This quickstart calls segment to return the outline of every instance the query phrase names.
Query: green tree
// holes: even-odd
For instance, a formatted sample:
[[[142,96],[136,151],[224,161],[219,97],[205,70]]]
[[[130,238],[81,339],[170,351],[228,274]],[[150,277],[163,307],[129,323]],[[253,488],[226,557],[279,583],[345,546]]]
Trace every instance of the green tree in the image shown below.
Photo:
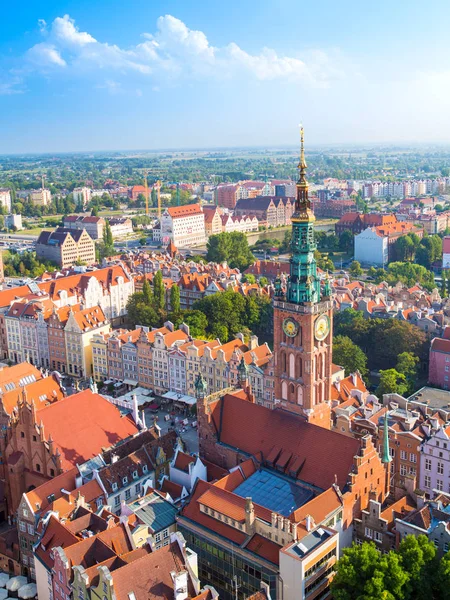
[[[127,314],[128,318],[134,327],[139,325],[151,327],[158,326],[161,321],[160,317],[155,310],[153,306],[146,304],[143,292],[138,292],[131,295],[127,304]]]
[[[404,591],[404,596],[405,600],[428,600],[434,597],[433,588],[436,581],[436,572],[439,566],[436,556],[436,549],[433,543],[429,541],[425,535],[420,535],[416,537],[412,535],[407,535],[401,542],[398,549],[398,554],[405,570],[409,576]]]
[[[232,336],[240,332],[246,324],[246,314],[247,304],[246,299],[238,293],[231,290],[226,290],[225,292],[217,293],[196,301],[192,308],[195,310],[200,310],[206,317],[208,325],[207,328],[207,333],[215,337],[220,337],[222,342],[227,341]],[[224,338],[225,328],[227,334]]]
[[[208,322],[207,318],[205,314],[199,310],[187,310],[183,316],[183,320],[185,324],[189,326],[190,330],[190,335],[195,338],[203,339],[207,336],[206,331],[207,326],[208,328]]]
[[[385,394],[389,394],[396,393],[400,395],[405,394],[408,389],[408,385],[404,374],[399,373],[396,369],[393,368],[380,371],[380,381],[376,391],[376,395],[381,398]]]
[[[339,248],[343,251],[348,252],[352,252],[354,247],[354,235],[350,230],[346,230],[342,232],[342,233],[339,237]]]
[[[251,284],[255,284],[256,282],[256,278],[252,273],[251,275],[250,273],[243,276],[242,281],[243,282]]]
[[[359,371],[363,378],[367,377],[367,358],[363,351],[348,337],[344,336],[336,336],[333,341],[333,363],[344,367],[346,375]]]
[[[447,552],[442,558],[437,569],[435,577],[435,596],[441,600],[450,600],[450,552]]]
[[[143,299],[143,300],[146,305],[153,306],[154,302],[154,299],[151,287],[149,282],[147,278],[145,276],[142,289]]]
[[[176,314],[177,315],[181,313],[180,294],[180,290],[177,284],[173,284],[170,290],[170,304],[172,313]]]
[[[220,263],[225,261],[233,268],[237,268],[243,272],[248,266],[254,262],[254,257],[249,248],[247,237],[242,232],[223,232],[219,234],[210,236],[207,243],[207,260],[213,262]]]
[[[164,311],[166,303],[165,300],[165,289],[161,270],[158,270],[154,276],[153,283],[153,290],[155,309],[160,312],[160,313]]]
[[[113,238],[111,227],[108,220],[106,218],[105,223],[103,230],[103,240],[105,247],[114,247]]]
[[[354,277],[358,277],[362,275],[363,271],[359,262],[357,261],[353,261],[350,266],[349,273]]]
[[[408,386],[408,393],[411,394],[415,391],[417,381],[419,361],[419,358],[410,352],[404,352],[399,354],[397,362],[395,369],[400,373],[404,375],[406,379]]]
[[[395,253],[398,261],[409,261],[413,260],[415,251],[415,247],[413,241],[409,235],[399,237],[395,243]]]
[[[263,276],[259,278],[259,284],[264,287],[265,285],[266,287],[269,283],[269,281],[267,277]]]
[[[366,542],[359,546],[354,544],[351,548],[344,548],[343,555],[337,564],[336,574],[331,584],[331,589],[334,600],[394,600],[403,598],[402,592],[408,580],[408,575],[405,571],[398,556],[393,552],[383,555],[376,549],[375,544]]]
[[[96,217],[98,216],[98,206],[93,206],[91,210],[91,216]]]

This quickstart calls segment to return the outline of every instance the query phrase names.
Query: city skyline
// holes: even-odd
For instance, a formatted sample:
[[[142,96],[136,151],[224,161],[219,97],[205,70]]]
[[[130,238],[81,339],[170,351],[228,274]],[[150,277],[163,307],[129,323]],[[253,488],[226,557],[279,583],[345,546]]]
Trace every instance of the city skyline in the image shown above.
[[[0,46],[0,127],[3,132],[2,154],[21,153],[130,150],[135,149],[257,147],[289,146],[297,143],[297,123],[302,119],[307,129],[309,147],[337,144],[443,144],[450,136],[450,123],[446,109],[446,97],[450,89],[450,73],[445,25],[449,11],[443,1],[432,1],[433,39],[423,35],[422,6],[417,2],[409,3],[408,11],[383,1],[373,9],[350,0],[337,7],[326,1],[319,11],[313,6],[288,0],[277,2],[247,0],[212,6],[202,0],[186,3],[173,0],[148,5],[138,0],[128,3],[98,1],[93,8],[88,2],[60,2],[46,2],[43,8],[26,1],[21,7],[9,6],[6,10],[4,30]]]

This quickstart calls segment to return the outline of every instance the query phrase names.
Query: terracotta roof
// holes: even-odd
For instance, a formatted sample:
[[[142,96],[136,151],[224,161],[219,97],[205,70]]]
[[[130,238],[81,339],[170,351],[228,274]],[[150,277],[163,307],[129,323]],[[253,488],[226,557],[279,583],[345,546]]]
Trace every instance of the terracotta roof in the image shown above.
[[[396,518],[400,518],[411,511],[415,509],[415,506],[412,502],[408,497],[404,496],[386,508],[381,512],[380,517],[387,520],[388,525],[393,525]]]
[[[73,313],[75,320],[81,331],[85,332],[104,325],[108,323],[102,309],[98,306],[94,306],[86,309],[74,312]]]
[[[61,490],[74,490],[76,486],[76,478],[79,473],[78,469],[75,467],[44,483],[36,488],[26,493],[25,495],[34,511],[42,510],[53,501],[48,498],[60,498],[62,494]]]
[[[290,517],[293,522],[301,523],[306,517],[308,515],[312,516],[316,523],[322,523],[327,517],[329,515],[342,506],[342,503],[334,487],[331,487],[294,511]],[[303,535],[299,530],[299,536]]]
[[[195,462],[195,457],[180,451],[177,454],[174,466],[175,469],[181,470],[187,473],[189,472],[189,465]]]
[[[216,485],[212,485],[199,499],[199,503],[204,505],[239,522],[245,522],[245,513],[246,499]],[[264,507],[254,503],[255,516],[270,524],[272,511]]]
[[[6,394],[9,390],[8,388],[14,389],[19,388],[25,384],[42,379],[42,372],[34,366],[27,362],[23,362],[16,365],[2,369],[0,372],[0,393]]]
[[[297,416],[279,409],[272,410],[250,402],[235,395],[227,394],[210,407],[213,420],[221,442],[254,456],[261,454],[265,460],[275,447],[279,446],[280,450],[287,451],[292,455],[286,466],[287,472],[295,464],[302,465],[298,475],[300,479],[325,489],[334,483],[335,477],[341,489],[345,486],[349,474],[353,467],[354,457],[360,450],[360,441],[309,423]],[[248,428],[248,423],[252,423],[252,427]]]
[[[170,207],[166,209],[172,218],[181,218],[199,214],[204,214],[199,204],[190,204],[188,205],[174,207]]]
[[[445,353],[450,353],[450,339],[436,338],[434,338],[431,343],[431,351]]]
[[[54,562],[51,556],[52,549],[56,547],[61,547],[65,549],[75,544],[79,541],[76,535],[69,531],[57,518],[52,515],[49,519],[46,529],[35,551],[35,556],[50,570],[53,566]]]
[[[210,531],[239,545],[243,543],[247,537],[245,533],[237,530],[233,527],[221,522],[214,518],[207,515],[200,511],[199,499],[208,491],[215,487],[211,484],[198,479],[190,500],[190,501],[182,510],[182,516],[187,518],[210,530]]]
[[[178,572],[184,569],[184,561],[177,541],[161,548],[116,570],[112,573],[113,583],[116,600],[129,600],[131,592],[136,600],[166,600],[174,597],[174,587],[171,575],[172,572]],[[192,583],[188,590],[189,596],[193,595]]]
[[[274,564],[279,565],[279,553],[281,549],[281,546],[272,541],[267,539],[259,534],[254,534],[251,539],[245,547],[245,549],[249,551]]]
[[[61,460],[63,469],[69,469],[76,464],[80,464],[97,455],[103,448],[107,448],[128,437],[138,433],[138,429],[129,417],[123,417],[118,409],[99,394],[95,394],[89,389],[76,394],[72,395],[48,406],[39,411],[39,419],[44,425],[47,438],[51,433],[55,446],[61,451]]]
[[[183,490],[183,486],[180,485],[166,478],[165,478],[161,486],[160,491],[165,494],[169,494],[171,498],[175,501],[180,499],[182,495]]]
[[[41,409],[49,404],[62,399],[64,395],[60,385],[54,378],[50,376],[39,380],[24,387],[7,392],[1,397],[1,401],[7,414],[11,415],[12,411],[17,405],[21,398],[25,398],[28,403],[34,402],[37,410]]]

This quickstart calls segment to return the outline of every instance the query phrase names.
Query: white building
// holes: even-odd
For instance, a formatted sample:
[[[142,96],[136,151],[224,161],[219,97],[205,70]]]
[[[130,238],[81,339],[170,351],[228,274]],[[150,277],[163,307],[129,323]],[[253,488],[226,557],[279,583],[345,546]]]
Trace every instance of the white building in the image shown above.
[[[18,214],[9,214],[4,217],[5,225],[5,227],[8,229],[15,227],[16,230],[22,230],[23,228],[22,219],[22,215]]]
[[[433,435],[422,443],[420,459],[420,489],[424,491],[428,498],[433,498],[437,493],[442,492],[449,493],[450,489],[449,485],[450,471],[450,428],[444,425]]]
[[[78,187],[80,188],[75,188],[73,191],[73,199],[76,204],[81,204],[82,206],[86,206],[89,202],[91,198],[91,192],[90,188],[86,187]]]
[[[388,238],[377,233],[375,228],[369,228],[354,237],[354,258],[362,264],[378,266],[382,267],[388,264]]]
[[[125,236],[133,232],[132,220],[128,218],[124,217],[110,217],[108,219],[113,237],[118,237]]]
[[[0,205],[4,207],[7,211],[11,211],[11,197],[10,190],[7,188],[0,188]]]
[[[165,210],[161,218],[161,240],[164,245],[172,241],[178,247],[186,247],[206,244],[205,217],[200,204],[191,204],[189,205],[174,207],[170,207]]]

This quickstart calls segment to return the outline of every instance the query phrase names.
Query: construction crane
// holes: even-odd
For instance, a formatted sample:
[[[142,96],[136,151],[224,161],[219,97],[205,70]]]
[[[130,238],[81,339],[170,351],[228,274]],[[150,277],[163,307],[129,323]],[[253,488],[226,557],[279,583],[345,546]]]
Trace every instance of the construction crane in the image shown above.
[[[156,183],[157,193],[157,197],[158,215],[158,219],[161,219],[161,197],[160,193],[161,185],[161,181],[159,180],[158,179]]]
[[[148,179],[148,172],[146,169],[144,172],[144,178],[145,198],[145,213],[148,217],[149,213],[149,198]]]

